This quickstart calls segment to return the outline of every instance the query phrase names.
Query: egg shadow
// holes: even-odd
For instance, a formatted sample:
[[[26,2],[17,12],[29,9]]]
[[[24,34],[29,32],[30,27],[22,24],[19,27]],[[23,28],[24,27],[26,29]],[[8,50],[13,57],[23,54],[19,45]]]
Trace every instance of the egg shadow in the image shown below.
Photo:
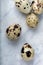
[[[22,59],[20,61],[20,65],[33,65],[34,61],[34,59],[33,59],[30,61],[26,61]]]

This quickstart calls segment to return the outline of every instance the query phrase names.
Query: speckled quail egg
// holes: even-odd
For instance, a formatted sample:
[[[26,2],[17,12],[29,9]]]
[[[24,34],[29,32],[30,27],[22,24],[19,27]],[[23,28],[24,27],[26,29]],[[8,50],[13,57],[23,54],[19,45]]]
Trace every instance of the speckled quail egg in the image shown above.
[[[27,23],[29,27],[34,28],[37,26],[38,22],[38,18],[34,13],[30,13],[27,17],[26,19],[26,23]]]
[[[10,25],[6,30],[7,37],[12,40],[15,39],[16,39],[20,36],[21,30],[21,28],[19,24],[12,24],[14,25]]]
[[[15,4],[16,6],[21,12],[26,14],[30,13],[30,12],[32,8],[28,0],[15,0]]]
[[[33,11],[35,14],[39,14],[43,13],[43,0],[33,0],[32,3],[32,7]]]
[[[24,60],[29,61],[33,59],[34,55],[34,51],[32,47],[29,45],[31,44],[25,43],[22,48],[21,51],[21,56]]]

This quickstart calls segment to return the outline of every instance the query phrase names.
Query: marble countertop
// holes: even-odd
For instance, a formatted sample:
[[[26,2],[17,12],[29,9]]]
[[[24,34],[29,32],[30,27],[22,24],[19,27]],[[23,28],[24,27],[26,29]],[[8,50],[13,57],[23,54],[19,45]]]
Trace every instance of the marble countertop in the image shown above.
[[[23,14],[18,11],[13,0],[1,0],[1,64],[4,65],[43,65],[43,14],[39,16],[39,23],[36,29],[31,29],[27,26],[26,21],[26,15]],[[20,38],[19,39],[15,41],[10,41],[12,40],[7,39],[5,32],[7,27],[11,24],[15,24],[13,23],[19,23],[20,24],[22,28],[22,32]],[[35,55],[33,60],[29,62],[24,61],[21,57],[20,55],[20,51],[22,46],[25,42],[27,42],[33,47],[35,51]]]

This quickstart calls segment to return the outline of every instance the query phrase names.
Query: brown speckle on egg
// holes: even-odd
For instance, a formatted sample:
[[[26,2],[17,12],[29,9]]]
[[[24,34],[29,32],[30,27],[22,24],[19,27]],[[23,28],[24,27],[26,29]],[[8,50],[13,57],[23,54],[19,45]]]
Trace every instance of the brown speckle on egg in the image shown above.
[[[24,47],[22,47],[21,52],[22,53],[24,53]]]
[[[6,30],[6,33],[8,33],[9,29],[8,27]]]
[[[27,57],[30,57],[31,56],[31,52],[29,51],[26,52]]]

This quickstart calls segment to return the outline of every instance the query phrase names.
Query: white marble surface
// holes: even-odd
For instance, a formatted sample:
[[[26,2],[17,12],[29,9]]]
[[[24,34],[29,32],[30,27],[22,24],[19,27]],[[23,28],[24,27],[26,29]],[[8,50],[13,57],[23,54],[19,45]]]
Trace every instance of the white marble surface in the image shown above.
[[[35,29],[31,29],[27,26],[26,21],[26,15],[23,14],[19,12],[15,6],[14,1],[12,0],[1,0],[1,64],[0,65],[43,65],[43,14],[39,16],[39,23],[37,28]],[[14,24],[15,23],[19,23],[20,24],[22,28],[22,32],[20,38],[19,39],[15,41],[11,41],[8,39],[7,38],[5,33],[6,29],[10,24]],[[21,57],[20,55],[20,51],[22,46],[25,42],[28,42],[31,46],[32,44],[32,48],[33,47],[35,51],[35,55],[33,60],[29,62],[24,61]]]

